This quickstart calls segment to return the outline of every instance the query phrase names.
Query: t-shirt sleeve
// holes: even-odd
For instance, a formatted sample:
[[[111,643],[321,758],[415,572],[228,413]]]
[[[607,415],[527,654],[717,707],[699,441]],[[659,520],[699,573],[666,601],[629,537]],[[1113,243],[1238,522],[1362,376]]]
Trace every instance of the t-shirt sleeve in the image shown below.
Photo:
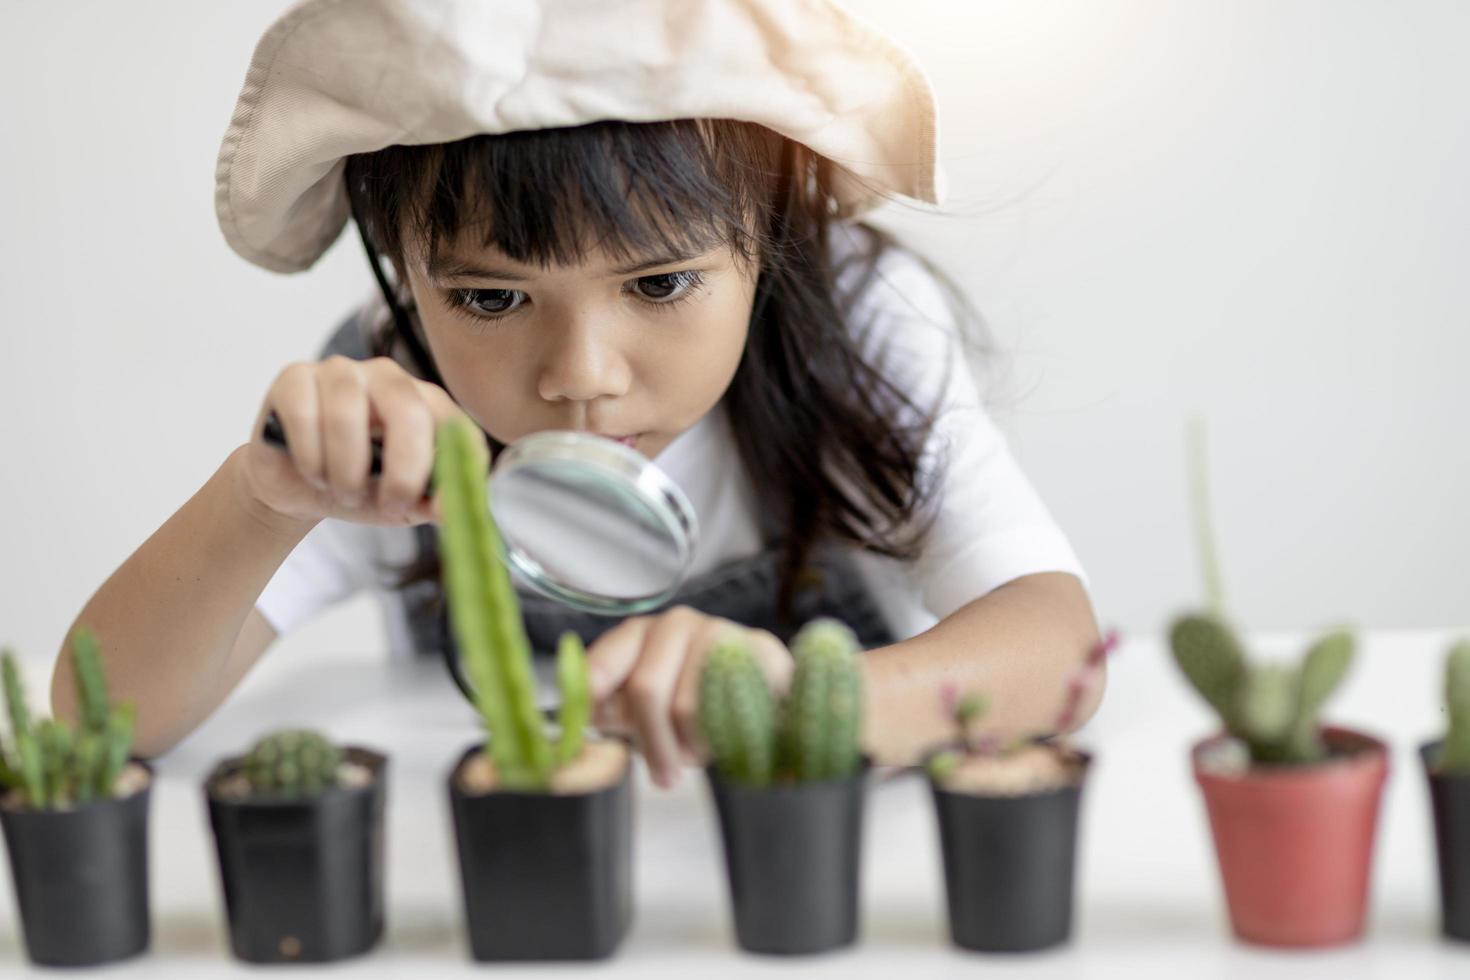
[[[985,411],[950,304],[938,282],[915,256],[893,249],[879,261],[877,272],[858,298],[853,313],[864,354],[903,390],[918,411],[935,410],[935,420],[921,458],[921,478],[932,487],[928,515],[933,518],[910,570],[923,605],[940,619],[1009,581],[1029,574],[1057,571],[1071,573],[1086,584],[1086,576],[1072,546],[1011,453],[1006,438]]]
[[[373,551],[367,534],[368,528],[333,519],[324,519],[313,528],[287,557],[255,602],[255,606],[279,635],[283,635],[319,612],[375,584]]]

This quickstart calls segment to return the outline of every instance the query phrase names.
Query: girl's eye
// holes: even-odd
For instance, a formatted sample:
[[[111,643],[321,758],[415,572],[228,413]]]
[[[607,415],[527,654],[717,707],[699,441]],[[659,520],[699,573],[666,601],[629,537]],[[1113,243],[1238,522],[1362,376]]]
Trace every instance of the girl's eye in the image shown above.
[[[453,300],[456,306],[467,312],[484,317],[495,317],[505,315],[519,308],[526,300],[526,294],[518,290],[496,289],[461,289],[453,291]]]
[[[689,270],[640,277],[633,281],[632,289],[640,298],[653,303],[669,303],[685,297],[696,289],[703,281],[699,272]]]

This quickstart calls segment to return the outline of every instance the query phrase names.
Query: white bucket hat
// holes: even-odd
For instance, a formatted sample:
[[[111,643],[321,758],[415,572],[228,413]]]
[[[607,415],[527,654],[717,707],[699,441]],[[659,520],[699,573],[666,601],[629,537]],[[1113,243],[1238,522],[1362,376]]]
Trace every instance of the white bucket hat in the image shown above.
[[[230,247],[252,263],[282,273],[308,269],[339,236],[350,214],[343,174],[345,157],[390,146],[451,142],[474,135],[578,125],[602,120],[655,121],[690,118],[732,119],[762,124],[843,166],[857,178],[833,189],[845,216],[860,213],[889,193],[937,204],[942,193],[933,92],[917,63],[900,47],[830,0],[303,0],[281,15],[258,43],[217,161],[216,212]]]

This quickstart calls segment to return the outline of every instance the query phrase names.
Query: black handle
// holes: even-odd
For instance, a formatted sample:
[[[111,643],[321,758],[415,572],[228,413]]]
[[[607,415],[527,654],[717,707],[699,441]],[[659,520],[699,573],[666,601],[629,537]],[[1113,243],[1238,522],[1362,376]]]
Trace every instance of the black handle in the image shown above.
[[[264,441],[283,450],[289,450],[284,428],[275,412],[271,411],[264,422],[262,436]],[[380,476],[383,468],[382,457],[383,448],[381,440],[373,437],[371,444],[369,474],[373,477]],[[426,500],[430,496],[434,485],[432,472],[423,496]]]

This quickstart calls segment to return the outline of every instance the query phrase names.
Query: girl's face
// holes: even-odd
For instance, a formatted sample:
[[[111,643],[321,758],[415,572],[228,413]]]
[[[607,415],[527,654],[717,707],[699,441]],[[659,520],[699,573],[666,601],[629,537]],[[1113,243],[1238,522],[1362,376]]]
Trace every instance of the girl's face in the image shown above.
[[[698,255],[654,255],[630,259],[588,249],[580,265],[528,265],[512,260],[494,246],[469,245],[462,239],[456,246],[444,245],[431,263],[423,252],[407,257],[407,275],[431,353],[452,396],[483,429],[503,444],[544,429],[574,429],[619,438],[651,459],[721,399],[739,363],[746,339],[758,268],[723,245]]]

